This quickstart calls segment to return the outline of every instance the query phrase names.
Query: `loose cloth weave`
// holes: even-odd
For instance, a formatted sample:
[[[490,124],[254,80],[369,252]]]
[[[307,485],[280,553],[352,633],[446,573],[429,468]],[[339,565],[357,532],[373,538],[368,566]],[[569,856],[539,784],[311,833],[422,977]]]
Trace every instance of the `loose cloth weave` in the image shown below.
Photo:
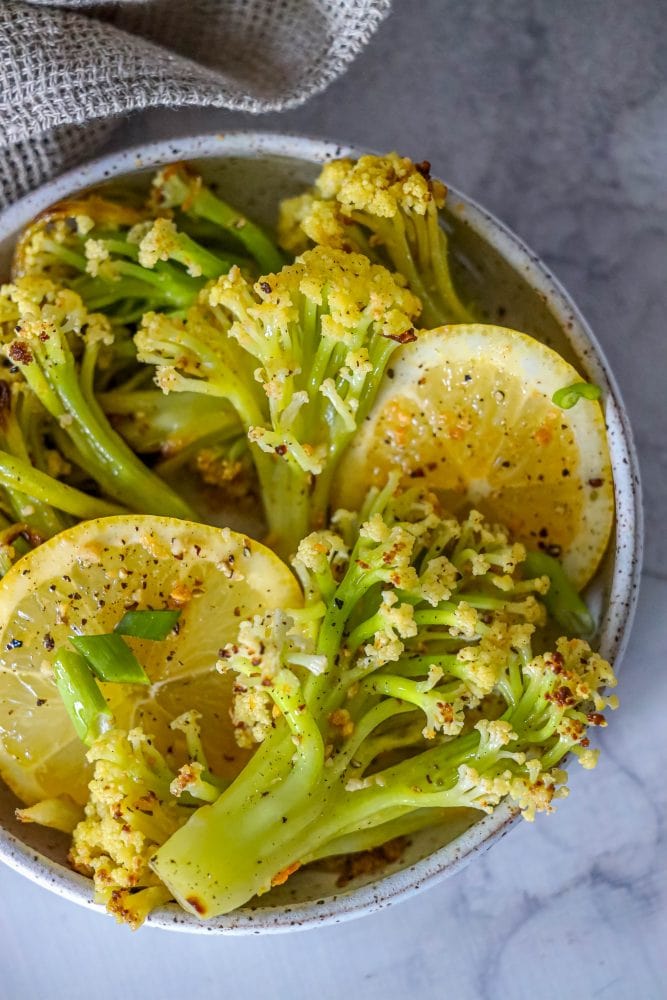
[[[0,0],[0,208],[48,178],[95,152],[109,133],[117,115],[151,107],[212,106],[257,113],[292,108],[326,87],[360,51],[390,8],[391,0],[118,0],[112,4],[91,0]]]

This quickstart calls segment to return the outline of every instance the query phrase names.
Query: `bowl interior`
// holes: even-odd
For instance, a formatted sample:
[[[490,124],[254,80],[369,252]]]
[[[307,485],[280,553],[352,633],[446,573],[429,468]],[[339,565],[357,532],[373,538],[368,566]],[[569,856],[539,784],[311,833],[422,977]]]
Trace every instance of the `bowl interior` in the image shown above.
[[[633,607],[639,555],[639,537],[634,454],[620,399],[603,357],[572,303],[542,265],[514,236],[468,199],[453,190],[442,218],[451,236],[454,276],[463,298],[476,303],[488,321],[526,331],[556,349],[589,378],[603,386],[616,484],[617,514],[614,538],[588,596],[600,619],[598,640],[605,656],[619,655]],[[340,884],[340,873],[322,868],[299,871],[282,887],[240,911],[205,925],[172,906],[151,917],[151,923],[187,930],[241,931],[275,930],[348,916],[384,903],[455,868],[502,833],[513,818],[512,810],[500,807],[493,816],[479,820],[479,813],[461,810],[446,825],[415,835],[399,860]],[[17,231],[35,214],[58,198],[94,183],[145,185],[154,165],[187,156],[225,198],[265,225],[274,226],[279,199],[301,192],[315,179],[321,161],[341,154],[340,147],[304,140],[292,140],[297,155],[285,154],[285,138],[237,137],[228,140],[228,150],[212,137],[187,141],[186,145],[159,144],[141,152],[118,155],[71,173],[17,204],[0,221],[0,273],[6,276]],[[14,819],[14,797],[0,783],[0,854],[30,877],[79,902],[90,905],[90,883],[66,868],[67,837],[35,826],[22,826]]]

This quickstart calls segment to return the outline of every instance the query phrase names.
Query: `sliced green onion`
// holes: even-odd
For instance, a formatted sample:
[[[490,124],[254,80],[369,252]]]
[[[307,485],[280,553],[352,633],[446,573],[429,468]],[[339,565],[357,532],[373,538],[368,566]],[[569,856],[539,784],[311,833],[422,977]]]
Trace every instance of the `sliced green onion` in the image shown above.
[[[587,606],[568,577],[559,561],[543,552],[532,551],[527,553],[526,558],[522,565],[524,574],[528,579],[547,575],[551,581],[548,593],[541,598],[552,618],[570,635],[587,637],[592,635],[595,629],[595,622]]]
[[[109,634],[82,636],[69,636],[70,643],[85,659],[96,676],[102,680],[111,683],[150,684],[150,679],[130,648],[120,635],[114,633]]]
[[[89,745],[100,735],[113,726],[113,718],[106,701],[83,656],[65,649],[59,649],[52,664],[58,691],[77,734],[82,741]]]
[[[129,611],[125,613],[114,629],[115,633],[135,638],[159,641],[166,639],[181,615],[181,610],[171,610],[167,609],[157,610],[146,609]]]
[[[570,409],[577,403],[580,398],[595,401],[600,399],[601,395],[601,391],[600,387],[592,383],[580,382],[560,389],[555,392],[552,397],[552,402],[563,409]]]

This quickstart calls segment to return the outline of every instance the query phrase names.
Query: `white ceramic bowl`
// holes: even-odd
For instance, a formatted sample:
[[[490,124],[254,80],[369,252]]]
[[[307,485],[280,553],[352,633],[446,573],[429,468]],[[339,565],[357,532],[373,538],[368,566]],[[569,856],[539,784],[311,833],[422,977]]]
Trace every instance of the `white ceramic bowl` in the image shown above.
[[[605,560],[587,596],[600,617],[598,642],[603,655],[618,664],[627,640],[637,597],[642,541],[638,467],[625,409],[603,353],[576,306],[540,260],[514,234],[474,202],[451,188],[442,222],[452,233],[456,278],[463,290],[482,302],[490,322],[500,322],[535,335],[563,353],[588,378],[602,387],[615,484],[616,528]],[[0,275],[6,275],[15,236],[32,217],[54,202],[84,188],[132,173],[141,184],[141,173],[174,160],[193,160],[207,177],[218,182],[226,198],[266,224],[273,224],[279,198],[299,192],[312,181],[322,162],[343,155],[359,156],[359,150],[294,136],[256,133],[227,133],[160,142],[110,155],[71,171],[21,200],[0,216]],[[218,933],[268,933],[340,921],[381,908],[450,876],[506,833],[516,819],[515,811],[506,805],[471,825],[462,819],[444,831],[439,828],[416,835],[401,860],[378,874],[357,879],[342,890],[336,888],[336,874],[307,869],[294,875],[284,887],[229,915],[205,923],[171,905],[149,917],[151,925],[191,932]],[[91,882],[71,871],[66,864],[67,838],[33,826],[21,827],[14,818],[15,799],[0,784],[0,859],[33,881],[83,906],[99,909],[92,901]]]

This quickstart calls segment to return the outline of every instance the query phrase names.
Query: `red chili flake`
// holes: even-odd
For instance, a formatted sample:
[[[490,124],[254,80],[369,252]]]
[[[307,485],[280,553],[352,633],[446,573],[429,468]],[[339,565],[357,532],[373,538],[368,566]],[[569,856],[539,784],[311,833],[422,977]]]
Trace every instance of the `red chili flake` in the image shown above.
[[[559,674],[563,672],[564,666],[564,660],[562,654],[556,651],[555,652],[549,653],[544,656],[547,663],[552,669],[555,674]]]
[[[593,488],[598,488],[602,486],[604,482],[604,478],[592,478],[588,480],[588,484]]]
[[[385,334],[385,337],[394,341],[400,344],[405,344],[413,342],[417,340],[417,336],[413,328],[410,328],[399,334]]]
[[[279,445],[274,448],[276,454],[282,457],[287,453],[287,447],[284,443]]]
[[[557,689],[550,695],[546,696],[548,700],[553,702],[561,707],[565,707],[574,704],[574,698],[571,690],[568,686],[564,686]]]
[[[10,344],[8,351],[10,359],[20,364],[29,364],[33,361],[33,356],[26,342],[22,341],[15,341]]]

